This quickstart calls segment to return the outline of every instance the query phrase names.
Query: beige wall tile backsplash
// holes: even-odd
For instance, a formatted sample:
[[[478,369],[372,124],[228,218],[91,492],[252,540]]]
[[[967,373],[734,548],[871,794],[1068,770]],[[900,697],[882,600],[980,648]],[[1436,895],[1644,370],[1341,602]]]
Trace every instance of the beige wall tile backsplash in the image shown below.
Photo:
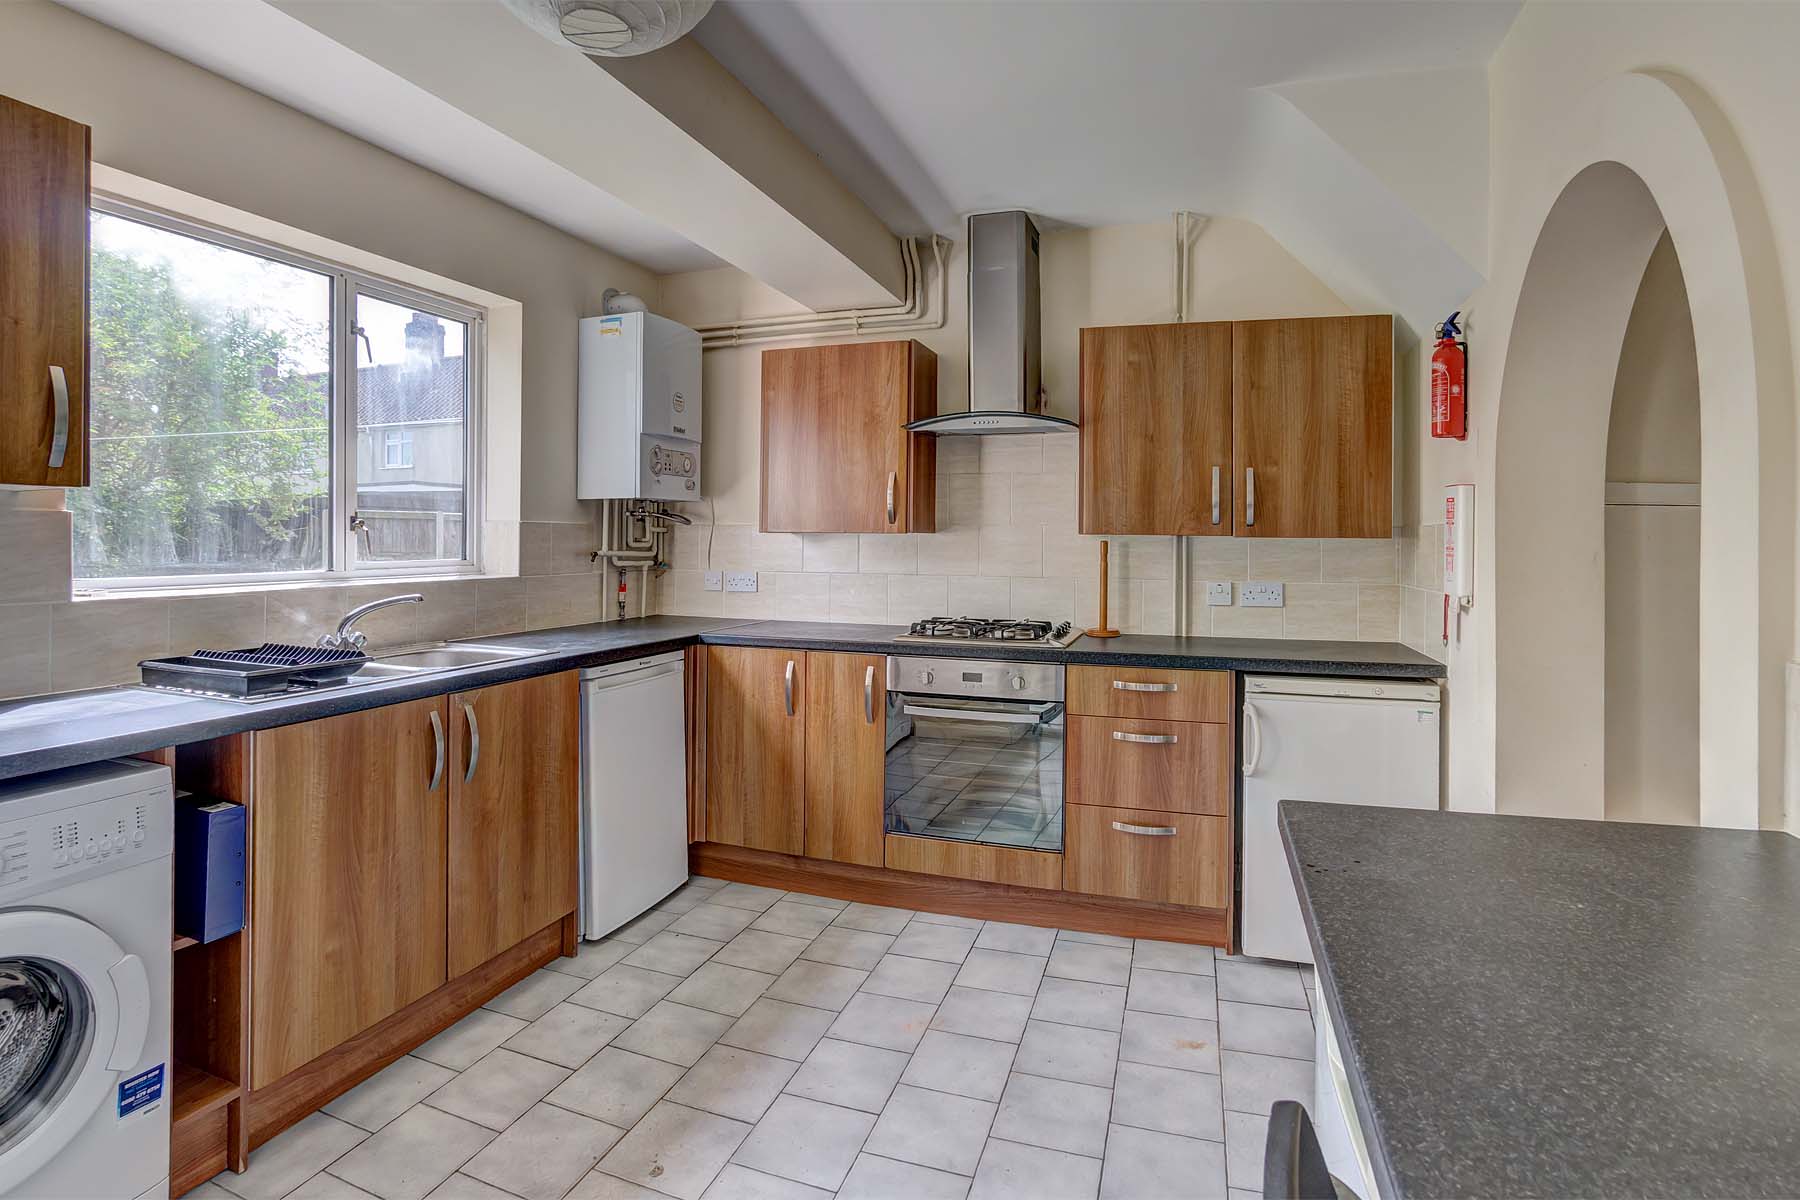
[[[311,643],[334,626],[348,608],[386,594],[420,591],[427,601],[380,611],[358,623],[376,647],[495,634],[613,619],[616,615],[616,578],[588,560],[597,538],[592,523],[526,522],[519,531],[522,577],[431,582],[371,581],[318,587],[296,586],[194,595],[71,600],[69,514],[60,508],[41,507],[42,494],[18,493],[0,517],[0,675],[0,699],[136,682],[140,659],[205,647],[226,648],[272,640]],[[630,613],[638,614],[640,581],[635,571],[628,577]]]
[[[1098,537],[1077,534],[1077,435],[942,437],[937,444],[938,533],[909,535],[761,534],[749,523],[709,524],[706,504],[685,506],[696,525],[678,529],[671,543],[671,567],[656,590],[658,611],[677,614],[895,624],[943,613],[1045,618],[1092,626],[1098,619]],[[1401,562],[1405,539],[1361,540],[1189,538],[1189,633],[1200,635],[1394,641],[1401,638],[1411,574]],[[1175,626],[1175,538],[1114,537],[1110,556],[1111,622],[1126,632],[1173,633]],[[1283,609],[1211,608],[1204,603],[1206,581],[1281,581],[1288,588]],[[706,592],[701,584],[706,571],[758,571],[758,593]]]

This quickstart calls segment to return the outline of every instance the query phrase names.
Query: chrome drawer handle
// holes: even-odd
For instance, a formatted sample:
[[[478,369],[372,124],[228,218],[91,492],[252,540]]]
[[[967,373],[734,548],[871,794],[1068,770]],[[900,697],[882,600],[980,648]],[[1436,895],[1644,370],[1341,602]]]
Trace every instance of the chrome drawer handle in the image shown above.
[[[438,711],[435,709],[430,712],[429,717],[435,740],[435,753],[433,770],[427,787],[428,792],[435,791],[441,782],[445,766],[446,748],[444,727]]]
[[[864,694],[865,722],[874,724],[874,683],[875,669],[874,665],[868,665],[865,672]]]
[[[1132,692],[1155,693],[1173,693],[1178,691],[1179,685],[1175,683],[1155,683],[1114,680],[1112,684],[1113,689]]]
[[[795,696],[794,692],[795,676],[795,660],[787,660],[784,677],[784,702],[787,715],[791,717],[795,715]]]
[[[465,772],[465,785],[472,782],[479,762],[481,751],[481,742],[476,710],[466,701],[462,703],[469,732],[469,759]]]
[[[1159,735],[1132,733],[1123,731],[1113,731],[1111,735],[1114,741],[1142,744],[1153,744],[1170,745],[1177,744],[1179,739],[1178,735]]]
[[[1162,837],[1175,837],[1178,831],[1175,827],[1161,826],[1149,826],[1137,825],[1113,820],[1111,824],[1112,829],[1119,832],[1139,836]]]
[[[1221,521],[1221,466],[1213,465],[1211,473],[1211,523],[1218,526]]]
[[[886,509],[887,521],[890,525],[896,522],[897,514],[896,500],[897,472],[891,471],[888,476],[886,499]]]
[[[53,396],[53,433],[47,466],[53,469],[64,466],[69,434],[70,412],[70,402],[65,371],[60,365],[50,365],[49,374]]]
[[[1246,518],[1246,525],[1254,526],[1256,519],[1256,500],[1255,477],[1253,468],[1246,468],[1246,498],[1245,502]]]

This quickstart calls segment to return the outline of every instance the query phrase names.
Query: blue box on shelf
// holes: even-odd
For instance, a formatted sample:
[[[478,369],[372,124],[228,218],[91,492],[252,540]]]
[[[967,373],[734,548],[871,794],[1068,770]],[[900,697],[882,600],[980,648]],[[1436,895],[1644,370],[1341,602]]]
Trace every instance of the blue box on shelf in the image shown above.
[[[174,929],[176,934],[205,944],[240,931],[244,925],[244,888],[246,849],[246,809],[240,805],[181,794],[176,797],[174,865]]]

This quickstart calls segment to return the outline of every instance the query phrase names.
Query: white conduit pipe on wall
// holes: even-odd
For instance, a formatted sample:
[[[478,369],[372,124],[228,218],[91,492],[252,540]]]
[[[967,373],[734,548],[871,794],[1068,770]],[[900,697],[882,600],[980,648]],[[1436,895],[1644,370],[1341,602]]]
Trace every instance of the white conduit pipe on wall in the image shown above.
[[[698,326],[703,349],[717,349],[758,341],[805,338],[830,334],[863,334],[926,331],[944,328],[947,316],[948,286],[946,260],[950,240],[931,234],[930,247],[939,284],[939,297],[935,316],[928,315],[928,282],[918,238],[900,239],[906,301],[894,306],[740,319],[732,323]]]
[[[1187,320],[1188,265],[1189,251],[1197,231],[1192,224],[1197,215],[1184,209],[1173,213],[1174,237],[1173,319],[1177,324]],[[1188,564],[1189,556],[1189,538],[1177,535],[1174,539],[1174,631],[1177,636],[1186,636],[1190,629]]]

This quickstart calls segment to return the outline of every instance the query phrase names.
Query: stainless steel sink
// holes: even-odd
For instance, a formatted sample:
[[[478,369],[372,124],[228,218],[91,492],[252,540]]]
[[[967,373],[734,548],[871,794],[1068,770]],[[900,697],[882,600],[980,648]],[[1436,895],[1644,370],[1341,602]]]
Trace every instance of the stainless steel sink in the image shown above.
[[[545,650],[460,642],[404,648],[374,656],[350,677],[351,681],[373,681],[542,656]]]

